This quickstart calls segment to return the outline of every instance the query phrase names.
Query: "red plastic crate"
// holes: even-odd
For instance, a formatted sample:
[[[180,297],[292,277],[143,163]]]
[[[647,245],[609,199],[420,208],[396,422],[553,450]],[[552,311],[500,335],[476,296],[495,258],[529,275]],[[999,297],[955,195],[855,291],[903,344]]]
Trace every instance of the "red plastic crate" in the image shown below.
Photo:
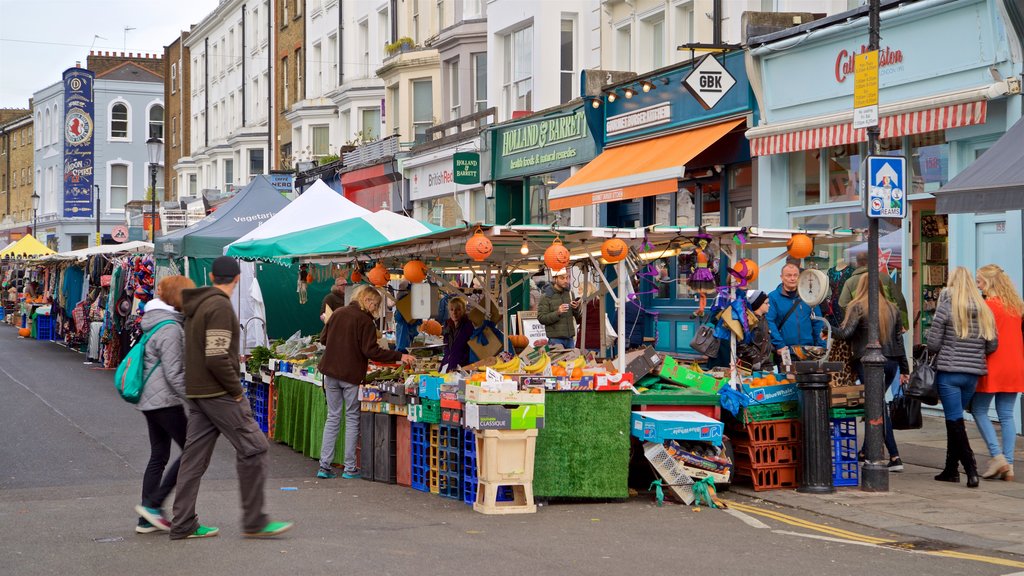
[[[751,443],[744,440],[733,440],[734,454],[738,465],[746,465],[757,468],[767,466],[792,465],[799,463],[800,447],[800,442],[787,442],[768,444]]]
[[[758,422],[750,422],[743,428],[735,428],[730,431],[730,438],[734,440],[746,441],[752,444],[765,444],[800,441],[800,423],[798,419],[783,420]]]
[[[736,466],[736,475],[740,478],[749,478],[755,491],[762,491],[793,488],[798,486],[799,465],[768,466],[755,468],[742,466]]]

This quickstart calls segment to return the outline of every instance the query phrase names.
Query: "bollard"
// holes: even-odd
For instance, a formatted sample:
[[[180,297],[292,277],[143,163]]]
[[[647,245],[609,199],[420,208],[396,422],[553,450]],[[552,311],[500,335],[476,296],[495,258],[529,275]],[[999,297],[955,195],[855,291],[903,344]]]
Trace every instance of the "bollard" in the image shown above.
[[[803,443],[802,466],[802,474],[797,493],[823,494],[834,492],[832,468],[832,445],[829,424],[830,392],[830,371],[838,371],[839,363],[821,362],[814,362],[796,362],[793,366],[796,376],[797,386],[801,393],[801,416]]]

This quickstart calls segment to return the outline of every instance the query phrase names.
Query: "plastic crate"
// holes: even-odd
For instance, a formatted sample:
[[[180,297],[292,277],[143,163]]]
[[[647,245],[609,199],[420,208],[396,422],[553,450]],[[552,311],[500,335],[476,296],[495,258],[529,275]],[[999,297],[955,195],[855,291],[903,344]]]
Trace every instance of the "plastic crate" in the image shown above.
[[[429,468],[428,479],[429,491],[434,494],[439,494],[440,453],[440,449],[439,445],[440,439],[440,431],[438,425],[430,425],[428,435],[429,442],[428,455]]]
[[[747,424],[755,422],[798,419],[800,415],[799,407],[796,401],[768,404],[752,404],[743,409],[743,422]]]
[[[772,444],[753,444],[738,440],[733,442],[734,454],[737,465],[744,465],[752,467],[787,465],[795,464],[799,462],[801,442],[788,442]]]
[[[796,441],[800,441],[800,422],[796,419],[761,422],[750,422],[744,428],[731,431],[730,440],[745,440],[752,444],[765,444]]]
[[[251,382],[243,380],[241,383],[246,397],[250,404],[254,418],[261,431],[266,434],[269,430],[269,390],[270,386],[261,382]]]
[[[856,418],[834,418],[830,420],[830,425],[831,435],[833,439],[848,438],[852,438],[856,439],[857,433]]]
[[[463,429],[463,441],[462,464],[463,478],[462,482],[463,488],[463,502],[469,505],[473,505],[476,500],[476,494],[478,486],[477,471],[476,442],[475,431],[471,429]]]
[[[477,475],[480,482],[495,484],[520,484],[532,482],[534,470],[535,450],[538,429],[527,430],[481,430],[476,433],[478,468]]]
[[[35,318],[36,328],[36,334],[35,336],[37,340],[54,340],[54,328],[52,316],[38,316]]]
[[[856,408],[840,407],[834,407],[830,409],[830,419],[845,418],[856,418],[865,416],[865,411],[863,407]]]
[[[779,466],[768,466],[755,468],[743,466],[736,466],[736,477],[751,479],[754,491],[763,491],[779,489],[796,488],[798,484],[798,475],[799,469],[798,465],[783,465]]]
[[[428,459],[429,441],[427,437],[428,432],[426,424],[413,422],[410,426],[410,432],[411,438],[410,442],[411,452],[410,475],[410,486],[414,489],[425,492],[429,491],[429,463]]]
[[[688,505],[692,504],[695,499],[692,489],[693,479],[683,471],[682,467],[668,452],[662,443],[648,442],[644,444],[644,455],[661,478],[668,484],[662,484],[677,499]]]
[[[856,418],[833,418],[830,422],[830,426],[832,438],[832,465],[833,485],[838,487],[849,486],[857,486],[859,482],[858,444]]]
[[[833,486],[839,487],[856,486],[859,484],[859,471],[860,467],[859,463],[855,460],[851,462],[833,462],[833,475],[832,480]]]

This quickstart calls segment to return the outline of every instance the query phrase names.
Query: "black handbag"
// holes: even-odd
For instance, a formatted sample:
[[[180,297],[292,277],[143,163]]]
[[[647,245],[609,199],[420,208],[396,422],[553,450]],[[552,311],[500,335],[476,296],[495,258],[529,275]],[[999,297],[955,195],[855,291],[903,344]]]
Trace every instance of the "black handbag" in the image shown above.
[[[893,398],[888,407],[891,425],[894,430],[910,430],[922,428],[923,422],[921,408],[921,402],[914,398],[907,396],[904,390],[901,394]]]
[[[936,383],[936,371],[934,365],[934,357],[925,350],[921,359],[916,364],[907,386],[904,391],[904,395],[926,405],[933,406],[938,405],[939,399]]]
[[[714,324],[704,323],[697,329],[696,333],[690,343],[690,347],[697,352],[711,358],[715,358],[718,356],[720,347],[720,340],[714,336],[715,330]]]

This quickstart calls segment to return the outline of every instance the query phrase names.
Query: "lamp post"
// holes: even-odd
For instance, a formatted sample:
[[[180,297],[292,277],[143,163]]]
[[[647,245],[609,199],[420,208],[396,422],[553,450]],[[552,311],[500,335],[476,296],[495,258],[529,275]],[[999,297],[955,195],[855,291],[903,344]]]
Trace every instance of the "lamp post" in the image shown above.
[[[150,166],[151,200],[151,229],[150,240],[155,243],[155,235],[157,203],[156,198],[156,186],[157,168],[161,161],[163,156],[163,148],[164,144],[161,138],[152,137],[147,140],[147,144]]]
[[[101,230],[101,214],[100,209],[101,205],[100,196],[100,186],[96,184],[94,185],[95,207],[96,224],[95,235],[95,246],[100,246],[102,241]]]
[[[37,213],[39,206],[40,201],[40,197],[37,192],[38,191],[33,190],[33,194],[31,196],[31,200],[32,204],[33,214],[32,235],[38,237],[36,225],[37,221]]]

